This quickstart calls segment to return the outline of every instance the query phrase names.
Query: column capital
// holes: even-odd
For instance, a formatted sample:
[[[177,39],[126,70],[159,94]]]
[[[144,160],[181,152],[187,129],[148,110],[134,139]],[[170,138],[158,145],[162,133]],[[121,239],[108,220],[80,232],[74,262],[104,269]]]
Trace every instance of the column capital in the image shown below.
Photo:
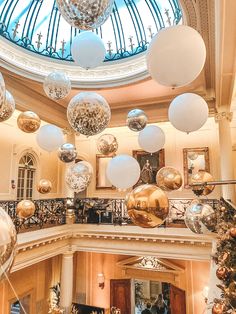
[[[224,112],[220,112],[216,113],[214,117],[215,117],[215,122],[220,122],[218,121],[226,120],[230,122],[232,121],[233,116],[233,112],[232,112],[222,111]]]

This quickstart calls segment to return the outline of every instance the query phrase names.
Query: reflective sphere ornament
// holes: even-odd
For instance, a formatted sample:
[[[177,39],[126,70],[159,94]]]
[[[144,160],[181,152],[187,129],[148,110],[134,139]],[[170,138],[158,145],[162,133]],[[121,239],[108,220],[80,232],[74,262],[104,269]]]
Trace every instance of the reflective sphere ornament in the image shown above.
[[[201,170],[199,171],[191,177],[191,183],[204,183],[214,181],[214,180],[211,174],[205,171],[201,171]],[[214,185],[210,185],[204,186],[204,185],[202,186],[196,186],[192,187],[192,191],[198,196],[203,195],[205,196],[209,194],[214,191],[215,186]]]
[[[172,101],[169,108],[168,113],[169,120],[174,127],[179,130],[183,132],[189,133],[195,131],[199,129],[204,125],[208,118],[209,109],[207,104],[205,100],[200,96],[196,94],[192,93],[186,93],[178,96]]]
[[[106,172],[107,177],[111,184],[117,188],[120,189],[124,190],[129,188],[135,185],[139,179],[140,175],[140,168],[139,164],[136,159],[128,155],[118,155],[110,160],[107,167]]]
[[[87,188],[90,183],[92,179],[93,171],[92,165],[85,161],[82,161],[77,163],[70,166],[66,171],[66,173],[65,177],[66,183],[69,187],[69,188],[78,193],[83,191]]]
[[[158,32],[156,36],[154,36],[149,46],[147,54],[147,62],[148,70],[153,79],[162,85],[173,87],[185,86],[195,80],[203,69],[206,58],[206,48],[203,40],[200,34],[194,29],[185,25],[171,26],[173,27],[164,28]]]
[[[59,100],[65,98],[70,93],[71,89],[71,83],[69,79],[64,72],[54,71],[47,76],[44,81],[43,87],[45,92],[48,97],[54,100]]]
[[[0,110],[1,108],[4,104],[6,95],[5,82],[1,73],[0,71]]]
[[[64,136],[62,130],[59,128],[57,126],[48,124],[49,125],[45,125],[40,128],[36,136],[36,140],[38,144],[42,149],[47,151],[50,152],[57,150],[63,143],[64,141]]]
[[[157,172],[156,179],[157,184],[161,189],[165,191],[169,191],[178,190],[182,185],[182,177],[179,171],[174,168],[170,167],[163,167]]]
[[[78,28],[82,30],[90,30],[98,28],[107,20],[110,15],[112,11],[114,0],[91,0],[87,1],[83,0],[56,0],[58,8],[61,14],[66,21],[72,26]]]
[[[10,269],[12,265],[14,260],[16,247],[17,237],[15,226],[10,217],[3,208],[0,207],[0,282],[3,278],[4,280],[4,275],[7,274]]]
[[[235,239],[236,239],[236,227],[232,227],[230,230],[230,236]]]
[[[165,141],[165,134],[161,128],[157,126],[153,125],[148,125],[150,126],[146,126],[139,134],[138,141],[141,148],[147,152],[153,153],[158,151],[164,147]]]
[[[75,131],[87,136],[91,136],[102,132],[108,125],[110,121],[111,115],[110,107],[105,99],[100,95],[94,92],[81,92],[72,98],[68,106],[67,111],[67,117],[69,122],[71,126]]]
[[[58,156],[60,160],[66,163],[69,163],[75,160],[77,156],[77,152],[75,146],[73,144],[69,143],[64,143],[58,150]]]
[[[217,219],[216,214],[214,210],[210,205],[202,203],[197,200],[194,200],[187,208],[185,214],[185,223],[188,228],[193,232],[199,234],[206,234],[211,232],[214,231],[217,224]]]
[[[41,121],[38,115],[35,113],[31,111],[24,111],[26,112],[22,112],[18,117],[17,122],[18,127],[24,132],[27,133],[32,133],[38,130],[40,126],[41,122]]]
[[[15,109],[15,101],[11,93],[6,90],[5,98],[5,102],[3,104],[0,109],[0,122],[2,122],[8,120],[12,115]]]
[[[163,224],[168,215],[169,211],[169,203],[168,198],[164,192],[159,187],[148,184],[144,184],[146,185],[141,185],[136,188],[131,192],[127,198],[126,203],[128,214],[132,220],[134,224],[144,228],[153,228],[159,226]]]
[[[148,120],[146,115],[144,111],[139,109],[132,109],[128,114],[126,122],[128,127],[133,131],[138,131],[136,132],[143,130],[146,126]]]
[[[50,192],[52,188],[52,184],[50,180],[46,179],[41,179],[38,184],[37,187],[37,191],[42,194],[46,194],[50,193]]]
[[[116,137],[111,134],[105,134],[101,136],[100,136],[97,141],[97,148],[100,153],[104,155],[114,154],[117,151],[118,147],[118,143]]]
[[[73,40],[71,48],[71,52],[73,60],[81,67],[85,69],[92,69],[102,65],[103,62],[105,58],[106,53],[106,49],[102,40],[99,36],[92,32],[83,32],[73,39]]]
[[[16,207],[16,212],[19,218],[21,219],[25,219],[30,218],[33,214],[34,216],[35,210],[35,206],[33,202],[29,200],[23,200],[19,202]]]
[[[229,274],[229,270],[225,267],[219,267],[216,271],[216,277],[217,275],[218,279],[223,280],[227,278]]]
[[[212,314],[222,314],[224,313],[226,308],[225,304],[221,303],[216,303],[215,305],[214,303],[212,310]]]

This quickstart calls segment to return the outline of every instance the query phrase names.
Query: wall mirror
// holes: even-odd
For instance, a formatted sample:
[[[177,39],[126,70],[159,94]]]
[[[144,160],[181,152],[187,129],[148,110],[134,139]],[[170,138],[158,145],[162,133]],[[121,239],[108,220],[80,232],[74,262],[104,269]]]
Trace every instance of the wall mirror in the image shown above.
[[[110,189],[114,188],[107,178],[106,173],[106,169],[109,162],[115,155],[110,155],[110,156],[98,154],[96,156],[96,189]]]
[[[207,147],[203,147],[201,148],[184,148],[183,151],[184,174],[184,186],[185,188],[189,188],[189,184],[191,184],[191,180],[192,176],[196,174],[197,172],[202,170],[203,171],[210,172],[209,153],[209,148]]]

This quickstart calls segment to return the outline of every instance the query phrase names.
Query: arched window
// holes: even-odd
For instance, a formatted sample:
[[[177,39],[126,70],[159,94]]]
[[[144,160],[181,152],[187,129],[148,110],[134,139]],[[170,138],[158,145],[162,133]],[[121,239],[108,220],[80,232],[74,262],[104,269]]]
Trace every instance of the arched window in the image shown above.
[[[33,191],[35,176],[36,166],[35,159],[33,155],[29,153],[25,153],[21,158],[19,162],[18,169],[17,193],[17,200],[28,199],[32,199],[33,195]]]

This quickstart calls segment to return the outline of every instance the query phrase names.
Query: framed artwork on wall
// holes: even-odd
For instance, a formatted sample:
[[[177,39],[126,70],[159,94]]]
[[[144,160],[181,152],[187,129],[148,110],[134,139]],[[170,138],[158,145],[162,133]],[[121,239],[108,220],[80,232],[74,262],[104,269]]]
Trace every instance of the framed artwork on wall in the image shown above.
[[[135,187],[139,186],[139,185],[148,183],[151,184],[155,184],[156,182],[156,175],[158,170],[165,166],[165,153],[163,148],[159,151],[151,154],[142,150],[134,150],[133,152],[133,156],[138,162],[140,166],[141,172],[140,178]]]
[[[186,188],[190,188],[189,185],[191,183],[191,179],[193,175],[194,175],[199,171],[203,171],[210,172],[209,152],[209,148],[207,147],[202,147],[200,148],[184,148],[183,151],[183,156],[184,176],[184,187]]]
[[[114,188],[107,178],[106,173],[106,169],[109,162],[115,155],[107,155],[97,154],[96,157],[96,189],[112,189]]]

